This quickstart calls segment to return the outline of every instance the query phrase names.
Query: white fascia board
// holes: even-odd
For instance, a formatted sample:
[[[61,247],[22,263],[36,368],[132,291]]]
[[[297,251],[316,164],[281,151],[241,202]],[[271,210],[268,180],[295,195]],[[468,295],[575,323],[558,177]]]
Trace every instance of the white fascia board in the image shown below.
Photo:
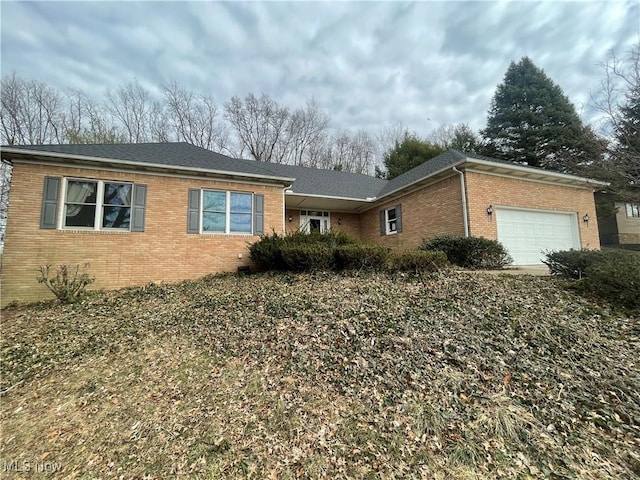
[[[452,169],[462,167],[468,164],[473,164],[493,167],[504,168],[508,170],[518,171],[546,176],[558,179],[562,179],[580,182],[592,187],[597,186],[607,186],[611,183],[557,172],[543,170],[514,164],[500,163],[488,161],[468,157],[434,172],[427,176],[418,179],[412,182],[387,193],[379,199],[388,197],[407,189],[412,186],[443,173],[447,171],[454,173]]]
[[[376,200],[378,198],[374,197],[361,198],[345,197],[335,196],[316,194],[309,194],[301,193],[290,191],[285,190],[286,197],[287,196],[303,197],[320,198],[338,200],[354,201],[366,203],[370,203]]]
[[[467,157],[466,163],[493,167],[504,168],[510,170],[535,174],[555,178],[581,182],[591,186],[606,186],[610,183],[588,178],[546,170],[521,165],[513,164],[499,163],[472,158]]]
[[[182,166],[130,161],[109,158],[67,154],[54,152],[46,152],[34,150],[5,148],[2,148],[2,153],[6,153],[22,155],[29,155],[54,158],[102,163],[108,163],[146,168],[154,168],[167,170],[171,169],[202,174],[211,174],[225,176],[234,176],[255,179],[271,180],[290,183],[296,180],[291,177],[283,177],[270,175],[252,174],[241,172],[235,172],[224,170],[216,170]]]
[[[464,159],[456,163],[443,168],[434,172],[429,175],[420,178],[412,182],[387,193],[382,197],[377,198],[374,200],[382,199],[393,195],[397,193],[421,182],[425,180],[438,175],[447,171],[451,171],[452,175],[454,175],[453,167],[457,167],[465,163]]]

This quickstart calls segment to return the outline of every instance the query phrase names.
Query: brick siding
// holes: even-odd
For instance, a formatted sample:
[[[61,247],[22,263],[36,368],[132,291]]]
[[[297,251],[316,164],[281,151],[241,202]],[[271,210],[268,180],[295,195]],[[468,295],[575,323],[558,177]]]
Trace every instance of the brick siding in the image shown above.
[[[394,250],[416,249],[424,240],[440,234],[448,233],[464,235],[460,181],[458,174],[422,188],[414,192],[403,195],[393,200],[380,204],[361,215],[361,237],[363,241],[385,245]],[[389,235],[380,235],[380,211],[394,207],[399,204],[402,206],[402,232]]]
[[[476,172],[466,171],[467,205],[469,216],[470,235],[497,239],[496,215],[487,215],[487,207],[491,204],[494,208],[502,206],[516,207],[563,212],[576,212],[578,222],[581,247],[588,249],[600,249],[600,244],[594,197],[592,189],[556,185]],[[591,219],[588,223],[583,222],[582,218],[587,213]]]
[[[190,178],[184,178],[147,174],[95,170],[16,163],[13,172],[1,275],[2,305],[15,301],[31,301],[52,298],[52,294],[42,285],[37,283],[38,270],[41,265],[89,265],[88,272],[97,279],[91,288],[116,288],[153,282],[173,282],[219,272],[235,271],[238,266],[249,264],[248,244],[259,238],[251,235],[187,234],[187,200],[189,188],[202,188],[250,192],[264,195],[265,205],[264,232],[276,231],[282,234],[282,187]],[[146,222],[144,232],[106,232],[39,229],[44,176],[60,176],[131,182],[147,184]]]
[[[282,186],[244,184],[227,181],[65,167],[44,166],[17,162],[14,166],[1,275],[1,305],[14,301],[33,301],[53,297],[43,285],[36,283],[39,266],[48,264],[89,265],[89,273],[97,279],[92,288],[116,288],[153,282],[173,282],[219,272],[235,271],[238,266],[250,264],[247,245],[259,239],[250,235],[187,234],[187,197],[190,187],[249,192],[265,195],[264,232],[283,232]],[[448,177],[375,206],[362,214],[331,212],[331,228],[367,242],[385,245],[395,250],[414,249],[425,239],[444,233],[464,235],[460,179],[456,173]],[[89,178],[148,184],[145,231],[140,233],[57,230],[39,229],[44,176]],[[471,171],[465,173],[470,235],[497,239],[496,217],[487,215],[486,208],[505,206],[577,213],[582,248],[600,248],[593,191],[589,189],[535,182]],[[402,204],[402,233],[380,236],[380,211],[394,207]],[[284,226],[287,232],[295,231],[300,225],[300,210],[286,208]],[[592,219],[588,224],[581,221],[585,212]]]

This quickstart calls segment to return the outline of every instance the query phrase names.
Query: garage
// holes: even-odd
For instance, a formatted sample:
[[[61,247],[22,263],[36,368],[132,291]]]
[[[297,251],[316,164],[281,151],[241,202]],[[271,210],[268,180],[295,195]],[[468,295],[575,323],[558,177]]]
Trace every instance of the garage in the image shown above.
[[[578,230],[577,216],[575,212],[555,212],[506,208],[496,208],[496,216],[498,240],[503,244],[514,260],[514,265],[528,265],[541,264],[545,251],[552,250],[580,249],[580,242]]]

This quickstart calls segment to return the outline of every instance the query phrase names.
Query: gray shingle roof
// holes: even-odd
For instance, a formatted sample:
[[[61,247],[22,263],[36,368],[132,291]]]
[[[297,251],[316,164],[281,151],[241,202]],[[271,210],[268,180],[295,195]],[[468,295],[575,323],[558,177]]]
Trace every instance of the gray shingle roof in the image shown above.
[[[332,170],[277,164],[267,164],[264,166],[277,174],[297,178],[290,189],[295,193],[333,197],[363,199],[377,196],[379,192],[389,181],[366,175]]]
[[[364,200],[371,198],[379,198],[402,189],[436,173],[463,163],[470,158],[500,164],[513,166],[513,164],[478,155],[462,153],[456,150],[449,150],[391,180],[385,180],[366,175],[338,171],[260,162],[233,158],[185,143],[138,143],[136,144],[83,144],[7,146],[2,149],[25,150],[98,158],[103,159],[170,167],[182,167],[250,176],[278,178],[280,182],[289,179],[295,179],[291,188],[295,194]]]
[[[295,193],[346,198],[364,199],[375,196],[388,181],[365,175],[338,171],[260,162],[233,158],[185,143],[174,143],[97,144],[65,144],[12,146],[8,148],[82,156],[166,166],[175,166],[252,175],[295,178],[292,189]]]
[[[186,143],[141,143],[119,144],[66,144],[11,146],[7,148],[101,158],[115,160],[166,166],[174,166],[261,176],[276,176],[273,171],[264,168],[264,164],[250,160],[236,159],[220,154]]]
[[[439,155],[390,180],[378,194],[380,197],[405,187],[448,167],[452,167],[463,162],[469,156],[456,150],[451,149]]]

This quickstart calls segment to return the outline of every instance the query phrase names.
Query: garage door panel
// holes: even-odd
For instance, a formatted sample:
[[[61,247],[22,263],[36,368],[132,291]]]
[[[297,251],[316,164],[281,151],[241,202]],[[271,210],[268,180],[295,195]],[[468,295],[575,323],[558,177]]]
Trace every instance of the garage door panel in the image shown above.
[[[578,230],[577,217],[575,213],[563,212],[548,212],[544,211],[498,208],[496,212],[496,218],[498,234],[498,239],[505,247],[513,258],[516,265],[540,264],[544,256],[544,251],[557,250],[580,249]]]

